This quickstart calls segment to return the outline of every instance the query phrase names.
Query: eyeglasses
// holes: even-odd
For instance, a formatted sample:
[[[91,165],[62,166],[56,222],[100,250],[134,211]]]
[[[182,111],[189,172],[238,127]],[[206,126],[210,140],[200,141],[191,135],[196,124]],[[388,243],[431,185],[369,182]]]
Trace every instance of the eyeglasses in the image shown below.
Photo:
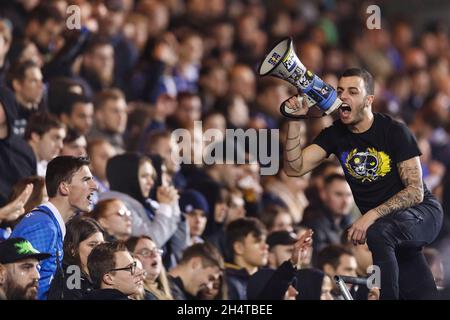
[[[117,268],[109,270],[109,272],[116,271],[129,271],[131,275],[135,275],[137,264],[137,263],[135,260],[133,263],[126,267],[122,268]]]
[[[143,257],[149,257],[153,255],[160,255],[160,256],[165,252],[161,249],[156,248],[150,249],[145,248],[135,254],[142,256]]]
[[[129,218],[131,217],[131,213],[128,209],[122,208],[121,209],[117,211],[117,214],[122,218]]]

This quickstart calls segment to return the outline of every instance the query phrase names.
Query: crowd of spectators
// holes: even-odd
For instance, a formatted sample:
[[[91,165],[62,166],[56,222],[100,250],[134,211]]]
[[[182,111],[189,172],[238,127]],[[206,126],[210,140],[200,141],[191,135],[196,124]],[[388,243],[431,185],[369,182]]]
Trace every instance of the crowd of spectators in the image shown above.
[[[0,2],[0,299],[136,299],[159,300],[184,299],[344,299],[332,276],[336,275],[367,277],[372,255],[366,245],[353,246],[344,240],[346,230],[359,214],[337,158],[330,158],[309,174],[299,178],[287,176],[280,167],[275,175],[260,175],[261,165],[246,152],[247,164],[202,163],[177,163],[172,155],[177,153],[184,160],[208,145],[196,128],[200,120],[203,132],[211,128],[224,133],[226,129],[280,129],[280,150],[272,150],[272,156],[282,158],[287,121],[279,112],[279,105],[297,91],[289,83],[275,78],[257,76],[258,64],[273,45],[284,37],[292,37],[297,55],[306,67],[336,88],[339,75],[349,67],[363,67],[375,76],[374,112],[383,112],[407,124],[419,143],[424,182],[444,206],[444,227],[432,247],[424,249],[437,284],[444,296],[450,276],[450,87],[450,42],[448,21],[430,21],[418,26],[410,15],[382,17],[380,30],[366,28],[366,2],[346,0],[321,1],[317,0],[17,0]],[[334,120],[330,116],[302,122],[305,145]],[[370,300],[379,298],[379,289],[353,285],[350,292],[357,299]],[[182,128],[191,135],[190,149],[181,155],[172,131]],[[79,272],[79,286],[66,280],[74,272]],[[72,28],[68,21],[80,21],[79,28]],[[80,10],[67,11],[72,4]]]

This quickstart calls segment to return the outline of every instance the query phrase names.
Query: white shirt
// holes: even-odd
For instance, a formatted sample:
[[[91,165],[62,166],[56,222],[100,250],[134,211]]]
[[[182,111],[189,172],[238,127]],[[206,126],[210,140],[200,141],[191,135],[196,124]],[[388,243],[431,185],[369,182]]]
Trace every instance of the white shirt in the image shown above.
[[[37,175],[45,178],[48,162],[44,160],[37,162]]]
[[[50,202],[46,202],[41,205],[43,205],[50,209],[50,210],[53,214],[57,220],[62,232],[63,239],[64,239],[66,232],[66,227],[63,219],[58,209]]]

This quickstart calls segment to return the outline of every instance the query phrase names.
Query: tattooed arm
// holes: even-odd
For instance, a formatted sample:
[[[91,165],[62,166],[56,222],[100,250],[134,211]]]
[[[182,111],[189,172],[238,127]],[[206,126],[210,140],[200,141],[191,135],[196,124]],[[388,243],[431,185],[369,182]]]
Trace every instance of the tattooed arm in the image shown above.
[[[400,177],[405,187],[404,189],[400,191],[381,205],[367,212],[362,216],[356,220],[348,230],[348,239],[355,244],[362,244],[365,242],[367,230],[377,219],[387,215],[395,211],[411,207],[423,201],[424,194],[422,178],[422,172],[419,157],[415,157],[402,162],[397,165]]]
[[[398,171],[405,188],[385,202],[374,209],[377,213],[379,217],[385,216],[395,211],[408,208],[420,203],[423,201],[424,193],[422,178],[422,171],[419,158],[418,156],[404,161],[397,164]]]

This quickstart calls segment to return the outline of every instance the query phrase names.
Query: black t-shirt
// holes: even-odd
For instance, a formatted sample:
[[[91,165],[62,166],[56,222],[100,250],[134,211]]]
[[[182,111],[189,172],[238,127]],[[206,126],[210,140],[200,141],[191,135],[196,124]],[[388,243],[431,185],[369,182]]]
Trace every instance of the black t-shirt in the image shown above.
[[[324,129],[316,138],[313,143],[323,148],[327,153],[327,157],[332,153],[337,156],[344,170],[346,178],[351,188],[356,203],[362,214],[386,201],[404,188],[397,169],[397,164],[408,159],[421,155],[414,136],[405,125],[386,115],[374,113],[374,122],[368,130],[362,133],[353,133],[338,119],[329,127]],[[430,195],[429,191],[425,188],[426,197]]]

